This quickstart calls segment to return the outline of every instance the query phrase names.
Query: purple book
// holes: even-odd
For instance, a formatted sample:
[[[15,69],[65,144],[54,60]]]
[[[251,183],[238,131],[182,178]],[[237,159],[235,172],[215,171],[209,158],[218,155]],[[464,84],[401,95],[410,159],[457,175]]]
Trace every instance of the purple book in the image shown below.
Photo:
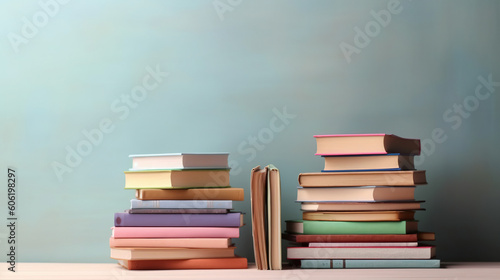
[[[223,214],[132,214],[123,212],[121,213],[115,213],[115,226],[118,227],[194,227],[239,227],[243,225],[243,215],[240,213],[234,212]]]

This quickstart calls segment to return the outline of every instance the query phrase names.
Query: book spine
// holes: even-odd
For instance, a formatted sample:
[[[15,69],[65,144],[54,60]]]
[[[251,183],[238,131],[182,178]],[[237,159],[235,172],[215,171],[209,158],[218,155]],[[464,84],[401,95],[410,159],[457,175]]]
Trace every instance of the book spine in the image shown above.
[[[114,227],[112,230],[112,237],[117,238],[239,238],[239,228],[235,227]]]
[[[345,268],[440,268],[440,259],[431,259],[417,260],[403,259],[401,260],[345,260]]]
[[[354,269],[359,268],[440,268],[440,259],[416,260],[404,260],[406,259],[398,260],[352,260],[324,259],[312,260],[314,259],[304,260],[300,260],[300,267],[304,269],[325,269],[346,268],[350,268]]]
[[[233,257],[231,258],[217,258],[197,259],[175,260],[119,260],[120,264],[130,270],[157,270],[180,269],[244,269],[248,268],[247,258]]]
[[[115,213],[115,227],[239,227],[241,222],[241,213],[213,214],[139,214],[119,213]]]
[[[145,200],[131,199],[131,209],[140,208],[219,208],[232,209],[232,200]]]
[[[351,222],[329,221],[303,221],[304,234],[404,234],[408,233],[406,230],[406,221],[392,222]]]

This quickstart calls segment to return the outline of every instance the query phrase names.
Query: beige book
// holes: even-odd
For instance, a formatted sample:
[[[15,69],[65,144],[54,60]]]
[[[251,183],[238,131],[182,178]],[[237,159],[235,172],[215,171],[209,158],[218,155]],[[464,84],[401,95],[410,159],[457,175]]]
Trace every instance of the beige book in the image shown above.
[[[229,169],[219,170],[211,170],[207,169],[205,170],[152,170],[130,171],[125,171],[125,189],[146,189],[155,188],[159,189],[178,188],[192,188],[215,187],[229,187]]]
[[[394,210],[392,211],[415,210],[425,210],[421,208],[421,203],[424,201],[412,201],[408,202],[301,202],[301,210],[306,211],[387,211]]]
[[[427,184],[424,170],[419,170],[417,171],[380,171],[348,172],[325,172],[303,173],[299,174],[299,185],[303,187],[328,187],[351,186],[367,186],[371,185],[392,186],[411,186],[423,184]]]
[[[222,258],[235,257],[234,253],[235,247],[230,247],[228,248],[111,248],[111,258],[121,260],[156,260],[179,259],[208,258]]]
[[[311,201],[316,202],[325,201],[375,201],[414,200],[414,195],[415,187],[397,187],[375,186],[365,186],[363,187],[346,187],[324,188],[298,188],[297,195],[297,201]]]
[[[136,190],[136,198],[142,200],[223,200],[244,201],[244,188],[225,188],[209,187],[211,188],[187,189],[140,189]]]

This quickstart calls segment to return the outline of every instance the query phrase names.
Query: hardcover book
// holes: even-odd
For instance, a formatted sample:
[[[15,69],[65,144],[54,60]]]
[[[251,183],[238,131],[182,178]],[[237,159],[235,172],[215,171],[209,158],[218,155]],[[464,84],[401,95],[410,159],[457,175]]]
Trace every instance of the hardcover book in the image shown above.
[[[414,211],[376,211],[354,212],[318,212],[303,212],[303,220],[333,221],[395,221],[410,220],[414,220]]]
[[[147,189],[156,188],[160,189],[177,188],[192,188],[215,187],[230,187],[229,178],[229,169],[217,170],[203,169],[205,170],[152,170],[130,171],[125,171],[125,189]]]
[[[341,156],[323,156],[325,164],[323,172],[348,171],[369,171],[398,170],[411,170],[415,169],[414,164],[414,155],[388,154],[386,155],[363,155]]]
[[[420,155],[420,139],[408,139],[389,134],[339,134],[337,135],[316,135],[314,136],[317,142],[317,148],[316,155],[344,155],[367,154],[381,154],[396,153],[412,155]]]
[[[232,209],[233,205],[231,200],[145,200],[131,199],[131,209],[140,208],[217,208]]]
[[[366,201],[370,202],[379,201],[413,201],[414,197],[415,187],[397,187],[375,186],[364,186],[360,187],[336,187],[332,188],[322,187],[308,187],[298,188],[297,193],[297,201],[304,202],[329,202]]]
[[[253,226],[252,233],[254,244],[254,251],[257,268],[263,270],[282,270],[281,257],[281,200],[279,171],[274,165],[269,165],[262,169],[258,166],[253,169],[251,173],[251,200],[252,222]]]
[[[140,200],[221,200],[244,201],[244,189],[240,188],[223,188],[211,187],[209,188],[185,189],[140,189],[136,190],[136,198]]]
[[[115,213],[115,227],[239,227],[243,226],[243,216],[241,213],[211,214],[132,214],[123,212],[121,213]]]
[[[209,208],[136,208],[132,209],[128,209],[124,212],[132,214],[224,214],[229,212],[229,209]]]
[[[227,248],[111,248],[111,258],[121,260],[157,260],[180,259],[207,258],[227,258],[234,257],[234,251],[235,247],[229,247]]]
[[[425,201],[402,201],[380,202],[371,201],[361,202],[358,201],[354,202],[301,202],[301,210],[306,211],[392,211],[415,210],[424,210],[420,205]]]
[[[308,244],[308,247],[327,247],[331,248],[340,247],[414,247],[418,246],[418,242],[323,242],[325,243],[317,242],[312,242]]]
[[[355,172],[326,172],[304,173],[299,174],[299,185],[303,187],[328,187],[351,186],[365,186],[370,185],[393,186],[412,186],[416,185],[427,184],[424,170],[419,170],[417,171],[377,171]]]
[[[417,231],[418,221],[401,221],[395,222],[391,221],[375,222],[353,222],[331,221],[315,221],[299,220],[297,221],[286,221],[286,232],[290,233],[309,234],[385,234],[399,234],[416,233]]]
[[[356,260],[324,259],[304,259],[299,262],[300,268],[307,269],[319,269],[323,268],[327,269],[346,268],[359,269],[364,268],[368,269],[381,268],[440,268],[440,259],[401,259],[397,260],[389,259],[374,259]]]
[[[132,170],[161,169],[216,169],[218,168],[225,169],[229,168],[228,163],[228,153],[167,153],[163,154],[143,154],[131,155],[133,166]]]
[[[319,247],[321,248],[309,247],[291,247],[287,248],[287,255],[288,259],[430,259],[435,257],[435,247],[431,246],[420,246],[416,247],[357,247],[335,248]]]
[[[239,227],[112,227],[112,237],[117,238],[239,238]]]
[[[284,239],[294,242],[299,243],[326,242],[415,242],[419,241],[417,233],[407,234],[330,234],[322,235],[300,234],[292,234],[286,233],[282,235]]]
[[[143,248],[211,248],[228,248],[232,244],[230,238],[120,238],[122,239],[114,238],[110,238],[110,247],[113,248],[117,247],[132,248],[136,247]]]
[[[248,268],[247,258],[236,257],[224,258],[210,258],[196,259],[174,260],[119,260],[119,264],[130,270],[160,270],[183,269],[244,269]]]

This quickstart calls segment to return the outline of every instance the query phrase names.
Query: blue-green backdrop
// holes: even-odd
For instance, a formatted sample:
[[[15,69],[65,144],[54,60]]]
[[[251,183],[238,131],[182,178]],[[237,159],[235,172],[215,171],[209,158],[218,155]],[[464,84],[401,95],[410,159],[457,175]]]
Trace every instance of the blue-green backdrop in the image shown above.
[[[230,152],[232,186],[244,188],[247,200],[236,203],[236,209],[247,213],[240,238],[235,240],[238,254],[253,260],[249,194],[249,172],[253,166],[274,163],[281,171],[283,220],[299,218],[301,213],[295,200],[298,173],[320,171],[323,165],[322,158],[315,156],[315,134],[362,133],[393,133],[403,137],[422,139],[424,146],[417,168],[427,170],[429,185],[417,187],[416,198],[425,201],[427,211],[418,213],[420,229],[437,233],[438,257],[445,261],[499,261],[500,240],[500,182],[498,175],[499,142],[500,42],[500,3],[495,1],[277,1],[220,0],[195,1],[3,1],[0,5],[0,81],[1,91],[0,192],[3,198],[0,205],[0,259],[7,259],[7,167],[15,168],[17,174],[16,243],[18,260],[28,262],[110,262],[108,242],[114,214],[128,208],[134,191],[124,190],[124,171],[132,166],[128,154],[178,152]]]

